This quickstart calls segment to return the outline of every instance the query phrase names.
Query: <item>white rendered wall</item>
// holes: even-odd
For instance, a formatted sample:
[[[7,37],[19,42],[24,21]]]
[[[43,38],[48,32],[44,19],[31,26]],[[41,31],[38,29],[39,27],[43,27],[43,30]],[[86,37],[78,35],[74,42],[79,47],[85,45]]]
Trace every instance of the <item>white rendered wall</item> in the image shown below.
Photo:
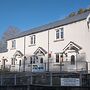
[[[90,61],[90,39],[89,41],[90,37],[90,29],[88,29],[87,24],[87,20],[83,20],[81,21],[80,21],[70,24],[62,26],[52,29],[49,30],[49,53],[52,53],[52,56],[51,61],[54,62],[55,62],[55,53],[62,52],[65,46],[71,41],[82,47],[82,52],[84,53],[85,51],[86,55],[86,59],[88,63],[88,67],[90,71],[90,63],[89,65]],[[4,56],[6,56],[8,58],[8,62],[6,63],[11,63],[11,59],[16,51],[19,50],[24,54],[24,51],[25,53],[25,56],[29,57],[29,56],[33,55],[33,54],[37,49],[38,47],[42,47],[44,49],[48,52],[48,31],[42,31],[44,32],[40,32],[33,34],[32,35],[36,35],[36,43],[37,44],[30,46],[30,37],[31,35],[30,35],[14,39],[16,40],[16,49],[12,49],[11,46],[11,41],[13,40],[9,40],[8,43],[7,47],[8,51],[8,52],[4,54],[5,53],[1,53],[0,55],[0,59]],[[55,41],[55,30],[59,28],[64,28],[64,40],[62,41]],[[47,61],[47,54],[45,57],[46,63]],[[25,51],[24,50],[24,42],[25,44]],[[25,37],[25,39],[23,38]],[[23,41],[25,40],[25,42]]]

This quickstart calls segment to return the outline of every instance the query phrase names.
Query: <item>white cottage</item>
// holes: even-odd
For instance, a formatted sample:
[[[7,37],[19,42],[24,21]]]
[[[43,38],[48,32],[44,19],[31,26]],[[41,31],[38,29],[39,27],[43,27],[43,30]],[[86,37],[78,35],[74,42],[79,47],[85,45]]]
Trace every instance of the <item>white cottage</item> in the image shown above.
[[[88,71],[89,74],[90,66],[90,26],[90,13],[89,11],[82,14],[76,15],[72,17],[68,17],[64,19],[53,22],[39,27],[35,28],[29,30],[18,34],[18,35],[7,40],[7,47],[8,51],[3,53],[0,53],[0,68],[3,69],[7,69],[11,71],[26,71],[37,72],[54,71],[69,72]]]

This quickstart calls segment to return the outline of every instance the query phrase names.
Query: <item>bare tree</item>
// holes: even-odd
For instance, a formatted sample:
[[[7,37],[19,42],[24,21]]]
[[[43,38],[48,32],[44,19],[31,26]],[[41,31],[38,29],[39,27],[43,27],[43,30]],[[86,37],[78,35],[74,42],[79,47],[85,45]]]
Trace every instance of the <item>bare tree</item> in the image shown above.
[[[3,35],[2,39],[7,40],[17,35],[20,31],[21,30],[16,27],[12,26],[11,26],[9,27],[8,28],[3,34]]]
[[[8,28],[5,32],[4,32],[2,37],[0,41],[0,52],[8,51],[7,50],[7,40],[15,36],[19,33],[20,33],[20,29],[16,28],[18,27],[11,26],[9,27]]]

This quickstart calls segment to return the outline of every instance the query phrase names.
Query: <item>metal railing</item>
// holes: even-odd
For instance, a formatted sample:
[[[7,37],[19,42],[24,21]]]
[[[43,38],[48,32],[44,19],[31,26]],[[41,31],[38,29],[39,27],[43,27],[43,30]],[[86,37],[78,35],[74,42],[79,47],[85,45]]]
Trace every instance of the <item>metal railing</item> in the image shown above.
[[[49,62],[49,71],[56,72],[73,72],[86,71],[87,73],[88,69],[88,63],[85,61],[76,61],[75,64],[71,64],[71,62],[69,61],[65,61],[63,62],[56,63],[52,62]],[[42,63],[36,64],[38,63],[34,64],[26,63],[25,66],[25,71],[28,72],[46,72],[48,69],[47,64],[48,66],[48,62],[46,63]],[[23,65],[19,66],[19,64],[15,65],[5,65],[4,68],[2,64],[1,66],[1,70],[4,71],[10,71],[17,72],[15,71],[19,72],[23,72]]]
[[[61,72],[57,73],[51,72],[37,73],[23,72],[16,73],[18,72],[14,73],[8,72],[9,73],[4,72],[2,73],[0,73],[0,86],[7,86],[22,85],[36,85],[51,86],[61,86],[61,82],[62,82],[61,78],[68,78],[66,79],[70,78],[74,78],[72,79],[78,78],[80,82],[79,81],[79,86],[90,86],[90,75],[89,74],[79,73],[59,73]]]

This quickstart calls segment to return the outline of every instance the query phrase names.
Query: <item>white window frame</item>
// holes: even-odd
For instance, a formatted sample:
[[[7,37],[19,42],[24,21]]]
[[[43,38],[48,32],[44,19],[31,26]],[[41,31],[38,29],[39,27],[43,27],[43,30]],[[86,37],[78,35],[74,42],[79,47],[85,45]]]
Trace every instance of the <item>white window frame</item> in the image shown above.
[[[12,49],[15,49],[16,47],[16,40],[12,40]]]
[[[36,43],[36,35],[31,35],[30,38],[30,45],[35,45]]]
[[[59,39],[60,37],[60,30],[58,28],[56,31],[56,39]],[[57,37],[57,35],[58,35],[58,36]]]
[[[63,40],[64,38],[64,28],[59,28],[55,30],[55,40]],[[58,32],[56,31],[59,31],[59,35],[57,39],[57,36]]]
[[[61,63],[61,62],[65,61],[63,60],[63,56],[61,59],[62,53],[57,53],[56,53],[55,56],[56,59],[56,54],[57,55],[58,54],[59,55],[59,59],[58,57],[59,61],[58,62],[55,60],[55,63]]]
[[[56,61],[54,62],[58,63],[61,62],[60,61],[60,54],[58,53],[56,53],[55,58],[56,56]],[[58,55],[58,62],[57,61],[57,59],[56,55]]]
[[[11,65],[15,65],[15,59],[13,58],[11,58]]]

